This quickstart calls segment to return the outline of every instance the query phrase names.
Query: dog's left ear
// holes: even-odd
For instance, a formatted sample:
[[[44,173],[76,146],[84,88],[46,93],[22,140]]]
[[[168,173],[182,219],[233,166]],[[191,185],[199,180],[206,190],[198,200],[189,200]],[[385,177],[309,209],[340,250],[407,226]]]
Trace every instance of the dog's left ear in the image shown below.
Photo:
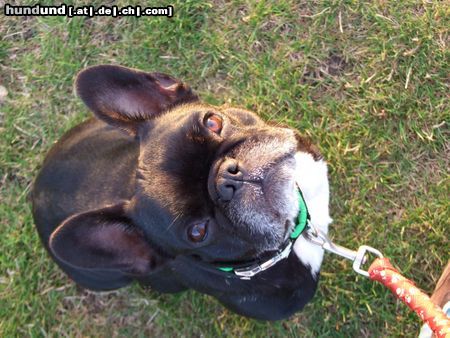
[[[51,234],[49,246],[56,258],[75,268],[93,270],[111,270],[126,274],[139,276],[148,274],[165,261],[149,244],[140,230],[134,226],[131,220],[126,215],[124,202],[116,205],[75,215],[67,219]]]
[[[136,135],[139,122],[156,116],[175,105],[198,100],[198,96],[185,84],[171,76],[156,72],[148,73],[124,67],[112,65],[100,65],[86,68],[78,74],[75,85],[77,93],[84,102],[94,113],[97,117],[112,125],[128,131],[131,135]]]

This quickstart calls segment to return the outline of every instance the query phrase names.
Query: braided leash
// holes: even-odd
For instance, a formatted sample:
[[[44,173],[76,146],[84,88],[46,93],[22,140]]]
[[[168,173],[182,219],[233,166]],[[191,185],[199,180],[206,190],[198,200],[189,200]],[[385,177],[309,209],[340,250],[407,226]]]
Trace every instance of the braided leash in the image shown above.
[[[415,286],[413,282],[407,279],[403,276],[392,266],[387,258],[377,258],[371,265],[368,270],[370,279],[377,281],[389,288],[395,296],[401,300],[411,309],[418,314],[421,319],[428,324],[432,331],[440,338],[450,337],[450,320],[438,306],[434,304],[428,296]]]

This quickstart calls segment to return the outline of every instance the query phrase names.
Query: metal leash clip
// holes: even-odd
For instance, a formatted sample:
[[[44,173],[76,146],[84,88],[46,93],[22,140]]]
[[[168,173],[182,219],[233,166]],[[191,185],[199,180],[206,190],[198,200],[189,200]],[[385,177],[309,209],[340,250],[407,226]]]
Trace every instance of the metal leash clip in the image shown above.
[[[357,251],[352,250],[336,244],[332,242],[328,236],[309,222],[307,230],[304,233],[307,240],[314,244],[321,246],[325,250],[329,252],[333,253],[350,260],[353,262],[353,269],[358,273],[364,276],[369,277],[369,273],[361,268],[366,263],[367,259],[366,254],[371,253],[380,258],[383,257],[382,253],[376,249],[372,247],[365,245],[360,246]]]

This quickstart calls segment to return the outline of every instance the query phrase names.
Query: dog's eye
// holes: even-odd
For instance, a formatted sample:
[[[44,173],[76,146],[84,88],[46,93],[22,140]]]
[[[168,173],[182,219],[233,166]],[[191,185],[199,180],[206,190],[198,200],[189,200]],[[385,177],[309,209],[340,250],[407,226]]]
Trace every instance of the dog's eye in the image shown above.
[[[221,117],[219,115],[212,113],[210,113],[206,115],[204,120],[204,124],[208,129],[217,134],[220,134],[222,127],[223,122]]]
[[[208,223],[209,222],[202,222],[204,223],[200,223],[192,225],[188,228],[188,237],[190,241],[195,242],[199,242],[203,241],[207,237]]]

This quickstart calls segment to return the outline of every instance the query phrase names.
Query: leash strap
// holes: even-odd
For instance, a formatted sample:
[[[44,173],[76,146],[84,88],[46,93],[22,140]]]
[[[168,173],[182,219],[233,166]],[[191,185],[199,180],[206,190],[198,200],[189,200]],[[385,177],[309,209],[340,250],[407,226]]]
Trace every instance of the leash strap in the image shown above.
[[[419,317],[428,324],[432,331],[440,338],[450,338],[450,320],[445,314],[442,309],[433,303],[429,297],[414,285],[414,283],[403,276],[392,266],[387,258],[377,258],[371,265],[368,271],[370,279],[377,281],[389,288],[394,295],[401,300],[411,309],[418,314]]]

